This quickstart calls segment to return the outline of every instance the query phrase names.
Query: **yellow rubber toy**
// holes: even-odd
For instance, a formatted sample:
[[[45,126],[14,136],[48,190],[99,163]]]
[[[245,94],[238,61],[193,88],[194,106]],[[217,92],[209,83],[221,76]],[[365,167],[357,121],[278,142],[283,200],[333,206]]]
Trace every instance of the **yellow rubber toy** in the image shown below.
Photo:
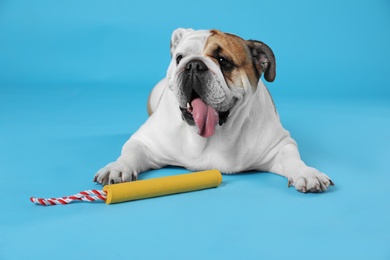
[[[107,193],[106,204],[110,204],[122,202],[142,199],[173,194],[186,192],[210,188],[219,186],[222,181],[222,174],[217,170],[209,170],[205,171],[191,173],[145,180],[108,185],[104,186],[103,190]]]

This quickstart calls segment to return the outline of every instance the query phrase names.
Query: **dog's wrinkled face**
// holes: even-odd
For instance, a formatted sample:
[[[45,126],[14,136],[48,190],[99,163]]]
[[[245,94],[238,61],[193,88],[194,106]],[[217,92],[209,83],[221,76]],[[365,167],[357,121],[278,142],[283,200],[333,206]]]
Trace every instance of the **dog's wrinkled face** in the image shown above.
[[[178,29],[172,34],[171,47],[172,61],[168,70],[169,87],[176,93],[183,119],[190,125],[198,125],[198,134],[204,137],[209,137],[214,134],[216,126],[224,124],[228,119],[229,114],[248,92],[253,92],[256,88],[261,75],[264,71],[266,80],[273,81],[275,77],[275,58],[270,48],[262,42],[254,41],[246,41],[237,36],[220,32],[216,30],[206,31],[195,31],[191,29]]]

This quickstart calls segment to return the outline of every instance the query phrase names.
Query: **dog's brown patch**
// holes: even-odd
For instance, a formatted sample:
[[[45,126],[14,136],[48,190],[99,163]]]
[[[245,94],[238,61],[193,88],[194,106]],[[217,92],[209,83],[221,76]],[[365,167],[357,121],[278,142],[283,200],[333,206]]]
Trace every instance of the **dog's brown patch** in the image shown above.
[[[216,64],[220,64],[219,59],[223,58],[229,61],[233,64],[233,68],[230,70],[225,70],[221,69],[223,73],[228,86],[243,86],[247,85],[242,81],[246,79],[242,76],[247,76],[252,87],[256,87],[259,79],[259,76],[254,67],[253,62],[252,55],[245,40],[235,35],[221,32],[217,30],[211,30],[211,34],[207,40],[204,50],[205,55],[213,60]]]
[[[149,95],[147,103],[147,111],[149,116],[151,116],[153,112],[151,108],[151,102],[150,104],[151,100],[151,97],[152,91]]]

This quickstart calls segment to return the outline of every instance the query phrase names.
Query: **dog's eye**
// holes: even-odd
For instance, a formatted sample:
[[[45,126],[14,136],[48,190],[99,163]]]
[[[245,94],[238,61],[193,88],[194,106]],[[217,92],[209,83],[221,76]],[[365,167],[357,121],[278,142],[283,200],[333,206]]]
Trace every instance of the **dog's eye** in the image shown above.
[[[220,65],[222,69],[227,71],[233,69],[233,65],[234,67],[233,63],[226,59],[227,58],[220,57],[218,60]]]
[[[176,56],[176,65],[178,65],[179,64],[183,57],[183,55],[180,55],[180,54]]]

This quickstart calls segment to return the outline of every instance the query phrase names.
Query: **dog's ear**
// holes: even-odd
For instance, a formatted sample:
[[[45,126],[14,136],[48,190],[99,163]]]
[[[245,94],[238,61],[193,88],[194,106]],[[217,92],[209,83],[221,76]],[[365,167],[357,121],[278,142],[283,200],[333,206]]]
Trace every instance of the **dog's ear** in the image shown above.
[[[251,40],[247,40],[247,44],[251,52],[253,59],[254,66],[259,76],[259,78],[263,72],[264,74],[264,78],[269,82],[275,81],[274,80],[276,76],[276,62],[274,54],[270,47],[268,46],[264,43],[260,41]]]
[[[179,29],[174,30],[172,34],[170,45],[170,48],[171,56],[178,45],[181,40],[183,36],[186,32],[193,31],[193,29],[177,28]]]

